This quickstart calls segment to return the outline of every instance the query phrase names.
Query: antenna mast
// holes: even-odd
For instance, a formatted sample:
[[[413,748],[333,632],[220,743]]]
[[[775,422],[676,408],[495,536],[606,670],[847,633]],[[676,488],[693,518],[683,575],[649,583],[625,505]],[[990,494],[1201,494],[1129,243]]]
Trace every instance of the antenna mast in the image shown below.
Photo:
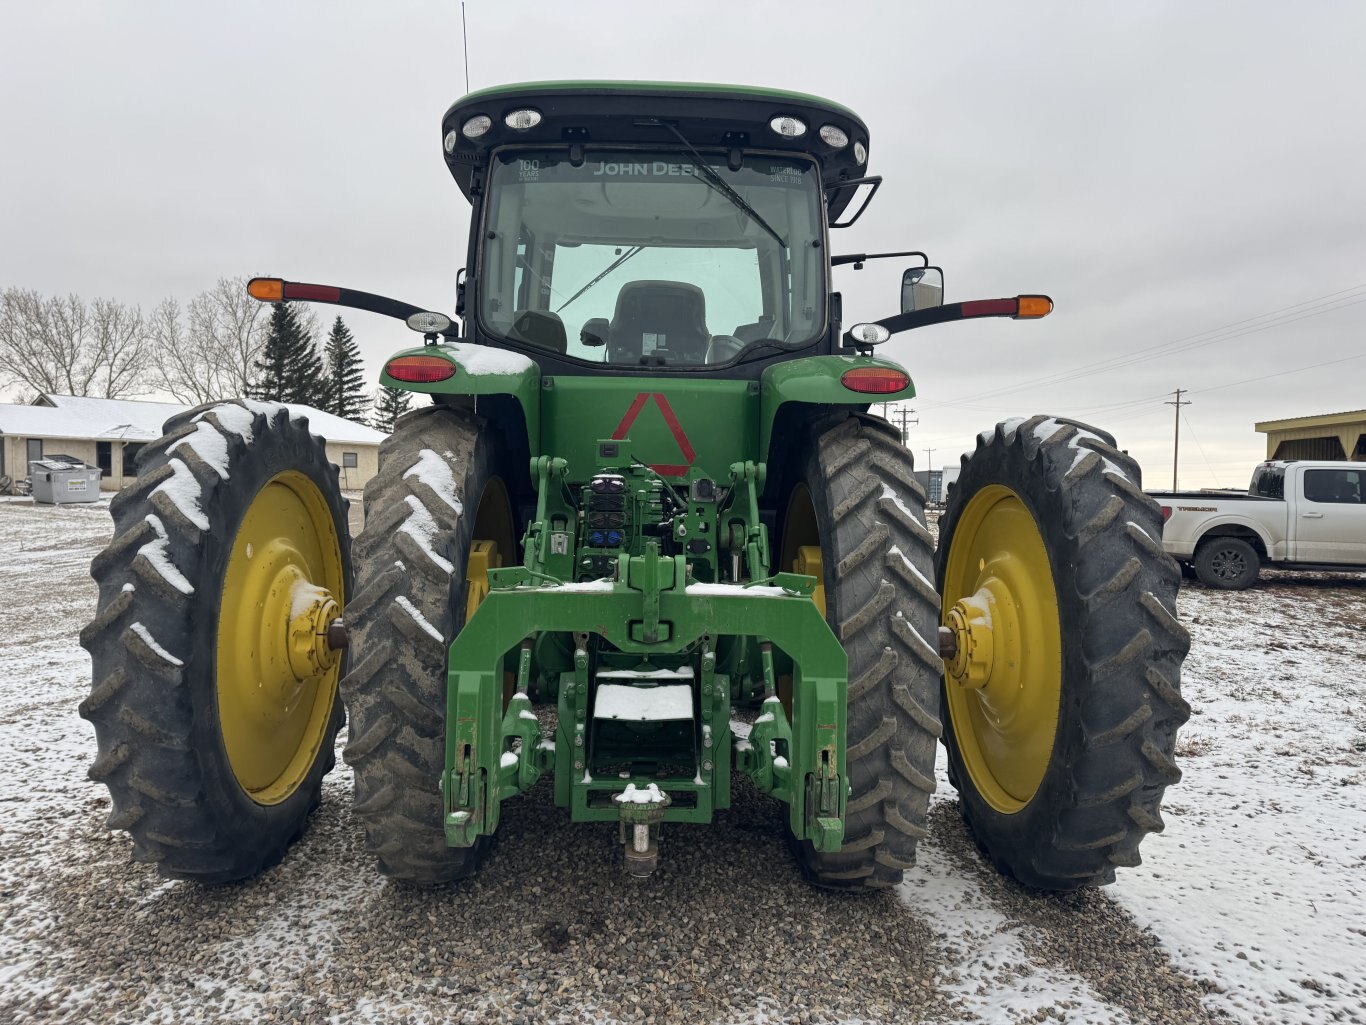
[[[461,6],[462,24],[462,39],[464,54],[464,63],[466,94],[470,91],[468,51],[468,37],[466,19],[466,3],[462,0]]]

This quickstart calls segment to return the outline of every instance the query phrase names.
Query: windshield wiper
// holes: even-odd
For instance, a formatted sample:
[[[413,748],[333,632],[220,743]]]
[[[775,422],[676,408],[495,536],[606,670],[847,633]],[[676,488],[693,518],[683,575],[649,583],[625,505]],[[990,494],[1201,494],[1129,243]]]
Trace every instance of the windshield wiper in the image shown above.
[[[638,245],[632,247],[614,261],[554,311],[557,314],[631,258],[643,250],[644,246]]]
[[[787,249],[787,243],[765,219],[735,190],[713,169],[687,139],[672,123],[656,120],[656,124],[669,130],[695,158],[697,168],[703,176],[704,180],[775,239],[782,248]]]

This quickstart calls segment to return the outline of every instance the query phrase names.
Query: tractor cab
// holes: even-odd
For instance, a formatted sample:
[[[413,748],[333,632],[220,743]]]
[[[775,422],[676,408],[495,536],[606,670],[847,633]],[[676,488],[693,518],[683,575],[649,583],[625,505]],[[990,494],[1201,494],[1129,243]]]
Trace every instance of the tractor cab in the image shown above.
[[[847,207],[867,160],[867,129],[854,114],[830,102],[798,94],[715,86],[532,84],[484,90],[461,99],[442,119],[447,167],[474,206],[468,263],[472,270],[460,301],[468,339],[522,352],[559,374],[590,371],[737,372],[737,368],[833,349],[838,325],[829,297],[829,220]]]

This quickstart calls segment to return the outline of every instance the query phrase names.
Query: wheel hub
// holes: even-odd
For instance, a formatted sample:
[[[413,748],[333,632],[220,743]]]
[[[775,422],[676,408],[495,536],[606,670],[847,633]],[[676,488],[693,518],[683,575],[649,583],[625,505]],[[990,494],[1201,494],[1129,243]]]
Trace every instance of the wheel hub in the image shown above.
[[[983,687],[991,677],[995,647],[992,629],[994,600],[990,590],[984,589],[955,603],[946,616],[946,624],[954,639],[954,651],[950,658],[946,659],[946,669],[951,679],[960,687],[974,689]]]

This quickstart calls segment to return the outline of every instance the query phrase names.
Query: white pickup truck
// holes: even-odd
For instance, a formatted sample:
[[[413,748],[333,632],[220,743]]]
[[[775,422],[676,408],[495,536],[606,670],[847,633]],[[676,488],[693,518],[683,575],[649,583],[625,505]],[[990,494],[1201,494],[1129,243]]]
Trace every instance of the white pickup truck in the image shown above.
[[[1255,469],[1248,492],[1149,492],[1161,505],[1164,518],[1163,542],[1165,550],[1211,588],[1243,589],[1255,583],[1262,565],[1327,570],[1366,571],[1366,463],[1293,460],[1264,462]]]

